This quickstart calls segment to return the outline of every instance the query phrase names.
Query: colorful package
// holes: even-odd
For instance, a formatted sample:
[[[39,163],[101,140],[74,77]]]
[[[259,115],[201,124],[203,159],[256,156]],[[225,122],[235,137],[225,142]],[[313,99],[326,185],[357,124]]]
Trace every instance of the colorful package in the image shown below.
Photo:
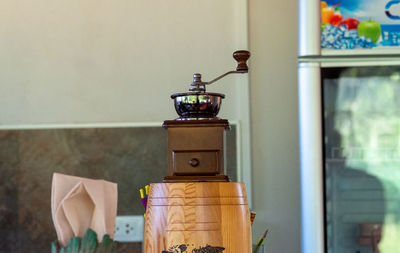
[[[325,0],[321,2],[321,44],[322,48],[335,49],[352,49],[363,48],[386,47],[396,47],[400,46],[400,0]]]

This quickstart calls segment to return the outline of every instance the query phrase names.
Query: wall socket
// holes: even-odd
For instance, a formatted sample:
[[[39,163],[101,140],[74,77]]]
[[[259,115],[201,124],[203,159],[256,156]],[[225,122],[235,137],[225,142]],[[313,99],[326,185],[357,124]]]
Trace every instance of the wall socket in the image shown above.
[[[144,232],[144,217],[140,215],[135,215],[137,216],[117,216],[116,219],[116,226],[115,230],[114,239],[115,241],[126,242],[143,242]]]

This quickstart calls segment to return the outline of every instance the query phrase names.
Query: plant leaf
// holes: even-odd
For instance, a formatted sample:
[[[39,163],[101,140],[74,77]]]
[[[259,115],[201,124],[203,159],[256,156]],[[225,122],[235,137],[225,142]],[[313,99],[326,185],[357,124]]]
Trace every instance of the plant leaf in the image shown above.
[[[111,253],[113,250],[114,246],[114,242],[110,237],[109,235],[105,234],[102,239],[102,242],[101,242],[96,250],[96,253]]]
[[[57,241],[53,241],[52,243],[51,241],[51,253],[58,253],[58,245]]]
[[[84,235],[81,241],[81,245],[80,248],[79,253],[91,253],[95,251],[97,244],[97,236],[96,232],[89,228]]]
[[[66,249],[66,253],[77,253],[79,252],[79,248],[80,238],[76,237],[72,237],[70,240]]]

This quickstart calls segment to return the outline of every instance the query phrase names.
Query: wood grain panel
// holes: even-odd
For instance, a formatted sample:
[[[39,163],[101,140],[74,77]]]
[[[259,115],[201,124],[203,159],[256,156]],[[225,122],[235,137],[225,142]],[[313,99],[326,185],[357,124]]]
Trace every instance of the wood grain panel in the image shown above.
[[[176,252],[173,250],[179,247],[187,248],[187,253],[193,250],[214,248],[214,252],[245,253],[251,252],[251,239],[250,216],[245,189],[243,183],[215,182],[202,182],[200,183],[174,183],[152,184],[150,188],[148,206],[146,214],[144,246],[146,253]]]

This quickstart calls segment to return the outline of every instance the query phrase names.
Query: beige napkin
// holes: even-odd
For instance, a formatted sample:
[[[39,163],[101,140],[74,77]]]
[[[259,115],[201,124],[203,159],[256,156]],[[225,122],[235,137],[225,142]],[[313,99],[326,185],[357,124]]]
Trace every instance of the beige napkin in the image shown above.
[[[114,235],[117,207],[117,184],[102,180],[96,180],[54,173],[52,185],[52,195],[51,200],[52,216],[59,242],[62,246],[66,246],[71,238],[75,236],[82,237],[88,228],[92,229],[97,233],[99,242],[105,234],[109,234],[112,239]]]

